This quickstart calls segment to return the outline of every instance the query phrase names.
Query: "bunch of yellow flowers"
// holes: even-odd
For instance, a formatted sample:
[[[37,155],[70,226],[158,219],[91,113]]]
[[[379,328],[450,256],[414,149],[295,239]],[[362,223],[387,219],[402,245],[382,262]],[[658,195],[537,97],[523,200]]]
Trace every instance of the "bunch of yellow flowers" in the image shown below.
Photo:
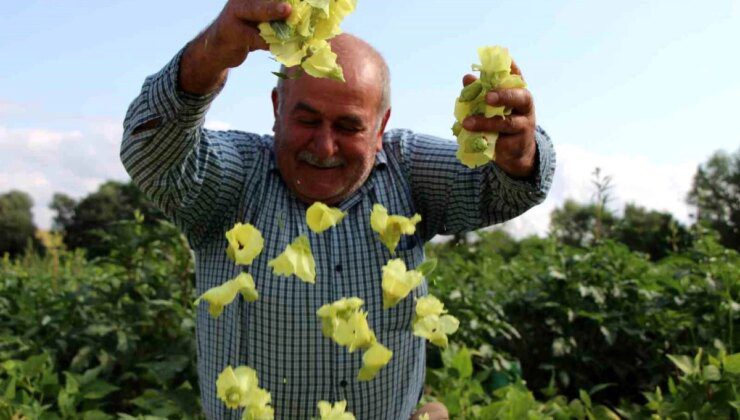
[[[499,134],[495,132],[471,132],[462,128],[462,123],[465,118],[472,115],[483,115],[487,118],[510,115],[512,110],[503,106],[495,107],[487,104],[485,100],[487,92],[493,89],[508,88],[523,88],[527,85],[519,75],[511,74],[511,68],[512,60],[507,49],[499,46],[487,46],[477,49],[482,64],[473,64],[472,69],[480,72],[480,78],[462,89],[460,96],[456,99],[454,114],[456,121],[452,128],[453,133],[457,138],[458,146],[457,157],[466,166],[473,168],[483,165],[495,159],[495,144]]]
[[[336,62],[337,55],[331,49],[328,40],[341,33],[340,24],[344,18],[356,8],[356,0],[286,0],[292,7],[292,13],[286,21],[266,22],[259,25],[260,33],[263,39],[269,44],[271,52],[279,62],[287,67],[300,66],[305,72],[314,77],[330,78],[344,82],[343,70]]]

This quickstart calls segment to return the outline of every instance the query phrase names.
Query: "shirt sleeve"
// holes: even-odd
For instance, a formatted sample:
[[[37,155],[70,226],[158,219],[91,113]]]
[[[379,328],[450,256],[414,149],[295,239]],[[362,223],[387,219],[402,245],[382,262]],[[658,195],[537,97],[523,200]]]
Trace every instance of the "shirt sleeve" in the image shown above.
[[[466,232],[506,221],[522,214],[545,199],[552,182],[555,166],[555,153],[551,140],[545,131],[538,126],[535,133],[536,147],[535,171],[532,177],[525,179],[517,179],[508,175],[493,162],[473,170],[460,163],[456,157],[457,144],[451,141],[406,131],[402,132],[399,145],[403,167],[411,187],[411,193],[414,205],[422,217],[422,235],[426,241],[437,234],[452,234]]]
[[[130,106],[124,121],[124,130],[120,153],[122,163],[134,182],[186,235],[193,246],[215,225],[227,219],[234,210],[247,176],[254,166],[253,155],[240,150],[239,140],[249,143],[251,135],[247,133],[211,131],[203,128],[206,113],[211,103],[222,87],[207,95],[194,95],[181,91],[178,87],[178,71],[184,48],[160,71],[146,79],[140,93]]]

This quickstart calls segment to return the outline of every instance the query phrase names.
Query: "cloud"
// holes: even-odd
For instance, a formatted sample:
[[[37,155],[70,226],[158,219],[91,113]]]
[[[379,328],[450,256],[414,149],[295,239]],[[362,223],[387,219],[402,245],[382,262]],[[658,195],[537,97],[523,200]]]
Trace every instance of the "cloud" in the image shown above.
[[[34,218],[37,226],[49,229],[53,215],[47,206],[55,192],[63,192],[77,199],[97,189],[100,184],[110,179],[124,180],[128,178],[122,166],[118,155],[121,136],[120,124],[110,121],[87,121],[81,129],[64,131],[45,128],[18,129],[0,125],[0,193],[13,189],[21,190],[30,194],[34,201]]]
[[[504,224],[505,229],[517,237],[521,237],[533,234],[543,235],[548,232],[550,213],[570,198],[582,203],[590,202],[594,199],[595,188],[592,182],[594,169],[600,167],[602,176],[610,176],[612,180],[608,207],[620,215],[626,203],[634,203],[648,209],[669,212],[681,222],[690,223],[690,210],[684,200],[691,186],[692,179],[697,167],[702,162],[694,161],[671,164],[661,164],[653,162],[644,155],[637,154],[603,155],[569,144],[557,145],[557,165],[553,184],[549,195],[545,202],[517,218]]]
[[[209,119],[205,122],[204,126],[205,128],[213,130],[229,130],[233,128],[233,127],[230,123],[218,120],[213,120]]]

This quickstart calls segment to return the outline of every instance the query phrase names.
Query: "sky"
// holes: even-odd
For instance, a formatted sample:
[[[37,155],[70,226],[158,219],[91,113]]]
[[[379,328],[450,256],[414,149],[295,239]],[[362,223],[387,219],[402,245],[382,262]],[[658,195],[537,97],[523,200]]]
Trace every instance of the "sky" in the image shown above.
[[[596,166],[613,181],[611,208],[617,212],[630,202],[655,210],[669,211],[685,224],[691,221],[685,197],[697,166],[719,149],[734,153],[740,146],[740,135],[734,129],[740,101],[740,57],[736,45],[740,39],[740,0],[713,0],[709,2],[624,0],[619,2],[482,0],[434,1],[407,0],[402,2],[358,0],[358,8],[343,22],[343,29],[368,41],[385,56],[392,73],[392,115],[388,128],[403,128],[451,139],[452,110],[464,75],[477,60],[477,47],[497,44],[508,48],[522,71],[535,100],[538,123],[550,134],[557,152],[557,168],[551,192],[544,203],[506,225],[517,236],[547,233],[550,212],[568,198],[587,203],[593,197],[592,174]],[[38,227],[49,228],[53,215],[47,206],[55,191],[79,198],[95,190],[106,179],[129,180],[118,158],[124,114],[147,76],[156,72],[218,15],[225,1],[160,0],[54,1],[25,0],[0,2],[0,193],[15,189],[26,191],[34,198],[34,217]],[[209,128],[271,133],[272,117],[269,96],[277,66],[266,52],[251,54],[243,65],[231,71],[227,85],[211,107],[206,124]]]

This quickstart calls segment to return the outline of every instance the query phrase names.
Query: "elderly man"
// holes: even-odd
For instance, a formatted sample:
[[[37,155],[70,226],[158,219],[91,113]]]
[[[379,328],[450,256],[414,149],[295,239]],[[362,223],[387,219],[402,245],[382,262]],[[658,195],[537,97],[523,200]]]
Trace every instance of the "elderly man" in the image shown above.
[[[195,253],[197,286],[199,294],[234,277],[243,270],[226,257],[224,233],[236,222],[252,223],[265,235],[265,250],[247,269],[254,277],[260,298],[251,304],[238,299],[217,319],[211,318],[202,304],[197,314],[197,351],[202,403],[209,419],[236,419],[240,412],[229,409],[216,397],[216,376],[227,366],[247,365],[258,371],[260,386],[271,392],[277,418],[302,419],[317,416],[316,402],[345,400],[358,419],[409,419],[420,399],[425,374],[425,342],[410,332],[415,299],[428,293],[426,282],[392,309],[382,309],[381,268],[392,257],[370,228],[369,218],[373,204],[381,203],[393,214],[423,216],[414,235],[403,237],[395,253],[410,267],[417,267],[424,259],[423,244],[435,235],[465,232],[514,218],[545,198],[554,171],[554,153],[547,135],[536,126],[532,98],[526,89],[512,89],[489,93],[488,103],[513,107],[514,113],[505,120],[474,117],[464,121],[470,131],[500,131],[496,161],[471,171],[455,159],[456,143],[403,130],[384,131],[390,115],[388,68],[378,53],[363,41],[344,34],[331,41],[347,83],[307,76],[281,82],[272,94],[275,137],[237,131],[219,132],[202,128],[207,109],[225,83],[229,69],[239,66],[252,51],[267,48],[255,26],[260,22],[284,19],[290,14],[290,5],[264,0],[229,0],[218,18],[157,73],[147,79],[125,118],[121,158],[132,178],[185,233]],[[360,382],[355,379],[362,364],[361,352],[350,353],[323,336],[316,310],[322,305],[350,295],[362,298],[378,340],[393,351],[393,358],[371,382]],[[266,262],[280,254],[287,244],[300,234],[308,235],[317,263],[315,284],[274,276]],[[305,209],[317,200],[338,207],[349,214],[338,226],[320,235],[309,233],[305,225]],[[431,418],[447,418],[445,409],[431,404],[412,415],[428,412]],[[474,80],[469,74],[463,83]]]

